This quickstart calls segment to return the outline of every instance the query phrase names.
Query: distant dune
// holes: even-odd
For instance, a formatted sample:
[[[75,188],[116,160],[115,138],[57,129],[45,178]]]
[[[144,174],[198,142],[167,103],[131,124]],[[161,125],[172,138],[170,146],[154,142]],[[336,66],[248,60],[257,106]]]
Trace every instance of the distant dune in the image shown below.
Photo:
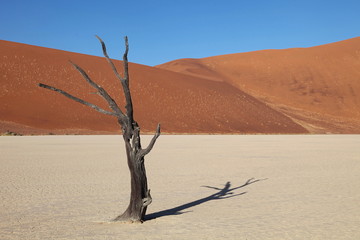
[[[342,42],[304,49],[270,50],[213,57],[201,59],[183,59],[152,67],[130,63],[131,84],[136,118],[145,133],[155,131],[156,124],[160,121],[164,133],[273,133],[278,134],[309,133],[360,133],[360,41],[360,37]],[[120,129],[113,117],[103,115],[53,92],[38,87],[37,83],[42,82],[62,89],[107,109],[106,104],[69,64],[68,59],[83,67],[94,80],[110,92],[121,103],[123,98],[120,85],[104,58],[5,41],[0,41],[0,132],[10,131],[25,134],[100,134],[119,133]],[[121,61],[115,63],[121,68]]]
[[[300,124],[311,132],[318,133],[360,133],[360,37],[343,41],[310,48],[302,48],[279,50],[267,50],[218,56],[200,59],[182,59],[156,66],[161,69],[165,69],[211,80],[227,83],[266,103],[273,108],[292,118],[296,122]]]

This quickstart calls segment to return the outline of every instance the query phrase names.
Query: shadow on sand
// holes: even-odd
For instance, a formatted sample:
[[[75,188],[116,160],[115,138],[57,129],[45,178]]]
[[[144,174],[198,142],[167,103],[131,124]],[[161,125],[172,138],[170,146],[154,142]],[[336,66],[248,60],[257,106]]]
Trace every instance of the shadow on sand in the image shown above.
[[[267,179],[256,179],[252,178],[248,180],[244,183],[244,184],[237,187],[235,187],[231,188],[231,183],[227,182],[222,189],[220,188],[208,186],[201,186],[219,191],[207,197],[206,197],[187,203],[173,208],[153,213],[149,214],[145,216],[145,221],[151,220],[157,218],[165,216],[174,215],[178,215],[191,211],[187,211],[183,212],[183,210],[185,210],[212,200],[217,200],[230,198],[242,195],[247,193],[248,192],[243,192],[236,194],[235,195],[233,191],[244,187],[257,182],[260,181],[265,180]]]

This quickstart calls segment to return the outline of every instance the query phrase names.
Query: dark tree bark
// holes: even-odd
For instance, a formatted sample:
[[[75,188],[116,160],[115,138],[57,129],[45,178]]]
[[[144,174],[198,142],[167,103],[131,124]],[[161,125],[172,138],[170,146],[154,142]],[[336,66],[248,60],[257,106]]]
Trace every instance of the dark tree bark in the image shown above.
[[[124,71],[122,77],[118,72],[113,62],[108,56],[105,44],[100,37],[96,36],[100,42],[102,46],[103,53],[106,59],[122,86],[126,102],[124,113],[119,106],[107,92],[107,91],[93,81],[86,73],[83,69],[74,63],[70,62],[71,64],[91,86],[97,90],[97,94],[101,96],[108,104],[111,110],[112,111],[105,110],[93,104],[76,97],[60,89],[40,83],[39,86],[59,93],[75,101],[90,107],[101,113],[114,116],[116,117],[121,127],[126,150],[127,160],[131,178],[131,187],[130,202],[128,207],[125,212],[114,219],[115,221],[136,222],[142,222],[146,213],[147,207],[152,201],[152,200],[148,186],[144,162],[144,158],[152,149],[157,139],[160,135],[160,124],[158,124],[155,134],[147,147],[144,150],[141,145],[140,132],[140,127],[133,117],[133,107],[129,83],[128,60],[127,56],[129,48],[127,36],[125,39],[125,52],[123,56]]]

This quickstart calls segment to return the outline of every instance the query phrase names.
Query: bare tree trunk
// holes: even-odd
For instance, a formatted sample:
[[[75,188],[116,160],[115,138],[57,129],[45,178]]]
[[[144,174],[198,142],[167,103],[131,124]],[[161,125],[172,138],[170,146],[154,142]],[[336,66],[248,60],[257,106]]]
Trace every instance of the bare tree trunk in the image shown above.
[[[160,134],[160,125],[158,125],[158,128],[154,137],[150,143],[147,149],[142,149],[140,142],[139,128],[137,127],[134,129],[134,133],[131,139],[126,133],[123,136],[125,143],[128,165],[130,171],[131,183],[130,203],[124,213],[115,218],[114,221],[120,221],[141,222],[143,221],[146,213],[147,207],[152,202],[152,198],[150,194],[150,189],[148,189],[147,179],[144,161],[144,155],[151,151],[156,139]],[[133,125],[138,126],[135,121]]]
[[[146,213],[147,207],[151,202],[152,200],[148,187],[147,182],[146,172],[144,164],[144,159],[135,159],[130,156],[128,158],[128,162],[131,178],[131,187],[130,202],[125,212],[117,217],[114,221],[130,221],[134,222],[143,220]]]
[[[127,60],[128,48],[128,40],[125,36],[125,43],[126,49],[123,58],[124,70],[123,77],[119,74],[116,68],[106,51],[106,47],[103,41],[96,35],[102,46],[103,54],[110,65],[114,73],[121,83],[126,101],[125,110],[125,114],[109,94],[100,86],[90,79],[90,78],[83,69],[74,63],[70,62],[89,84],[96,89],[98,94],[106,101],[112,111],[105,110],[93,104],[78,98],[60,89],[40,83],[39,86],[59,93],[75,101],[90,107],[101,113],[116,116],[122,129],[123,137],[125,144],[128,166],[130,171],[131,181],[131,187],[130,202],[128,207],[125,212],[114,219],[114,221],[139,222],[143,221],[148,206],[152,201],[149,188],[148,187],[144,161],[144,156],[151,151],[157,139],[160,135],[160,124],[158,124],[156,131],[147,148],[143,149],[141,148],[140,129],[133,117],[133,107],[129,84],[128,59]]]

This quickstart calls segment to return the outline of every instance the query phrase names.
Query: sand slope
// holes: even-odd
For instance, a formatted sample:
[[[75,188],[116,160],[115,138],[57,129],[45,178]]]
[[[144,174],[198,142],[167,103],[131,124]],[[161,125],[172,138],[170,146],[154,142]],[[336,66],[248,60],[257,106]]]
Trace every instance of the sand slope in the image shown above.
[[[360,82],[360,37],[315,47],[279,50],[267,50],[218,56],[200,59],[184,59],[176,60],[156,67],[186,74],[192,76],[201,77],[216,81],[226,82],[247,93],[269,104],[274,108],[289,116],[312,132],[326,132],[359,133],[360,107]]]
[[[118,224],[108,222],[127,207],[129,196],[129,177],[121,136],[56,136],[34,137],[0,137],[0,144],[0,239],[98,239],[222,239],[301,240],[305,239],[352,240],[360,238],[360,184],[359,177],[360,135],[314,135],[278,136],[160,136],[155,148],[146,159],[149,184],[154,201],[148,208],[149,215],[159,217],[139,225]],[[232,188],[238,188],[223,195],[223,199],[218,199],[214,196],[229,181]],[[251,178],[258,181],[242,187]],[[143,139],[149,141],[150,135]]]
[[[94,133],[119,132],[119,128],[115,119],[98,113],[93,110],[67,99],[59,94],[37,87],[37,83],[41,82],[67,91],[88,101],[107,108],[100,97],[94,94],[95,90],[88,86],[76,71],[68,63],[69,59],[83,67],[95,81],[109,91],[112,96],[121,103],[123,100],[119,82],[114,76],[106,62],[103,58],[10,42],[0,40],[0,91],[0,128],[2,132],[9,130],[14,132],[43,134],[54,133],[80,133],[85,134]],[[176,133],[307,133],[307,130],[282,113],[228,83],[211,81],[205,79],[156,68],[130,63],[130,69],[132,94],[135,107],[135,116],[140,125],[145,132],[153,131],[159,121],[162,125],[163,132]],[[121,70],[122,63],[118,60],[116,63]]]

